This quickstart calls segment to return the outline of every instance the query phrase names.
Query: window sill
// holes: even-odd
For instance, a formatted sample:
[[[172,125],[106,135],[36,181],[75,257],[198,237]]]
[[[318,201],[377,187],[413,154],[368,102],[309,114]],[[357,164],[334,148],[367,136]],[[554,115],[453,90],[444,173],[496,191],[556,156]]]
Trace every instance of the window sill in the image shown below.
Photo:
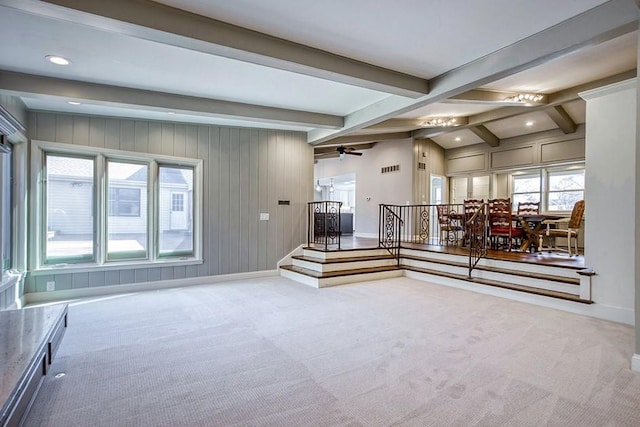
[[[203,264],[203,260],[195,258],[188,258],[186,259],[172,259],[152,261],[128,261],[110,262],[106,264],[100,265],[94,263],[76,264],[62,264],[47,266],[42,266],[31,271],[30,274],[34,276],[57,274],[64,274],[106,271],[135,269],[186,266]]]

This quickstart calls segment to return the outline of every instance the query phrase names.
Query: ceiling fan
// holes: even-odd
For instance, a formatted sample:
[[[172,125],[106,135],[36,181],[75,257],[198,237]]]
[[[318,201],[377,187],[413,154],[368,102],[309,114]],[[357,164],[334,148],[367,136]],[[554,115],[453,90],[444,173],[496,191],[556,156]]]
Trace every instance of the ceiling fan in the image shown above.
[[[343,159],[347,154],[349,155],[362,156],[363,153],[354,151],[354,149],[342,146],[338,146],[337,149],[340,159]]]

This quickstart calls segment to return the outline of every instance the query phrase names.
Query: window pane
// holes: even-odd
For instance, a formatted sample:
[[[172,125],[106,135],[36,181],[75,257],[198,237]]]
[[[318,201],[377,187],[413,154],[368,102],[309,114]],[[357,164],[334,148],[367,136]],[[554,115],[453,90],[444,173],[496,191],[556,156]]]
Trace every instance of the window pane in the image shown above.
[[[131,258],[147,258],[148,226],[147,204],[148,184],[148,165],[113,161],[107,160],[107,182],[108,215],[107,224],[108,233],[107,250],[109,260]]]
[[[579,190],[584,190],[584,169],[579,171],[569,171],[558,173],[549,173],[549,190],[552,191]]]
[[[513,192],[515,193],[540,192],[540,184],[541,180],[539,175],[532,176],[528,175],[526,176],[514,176],[514,188]]]
[[[536,192],[537,193],[528,193],[514,194],[512,199],[513,209],[517,211],[518,203],[525,202],[539,202],[540,196],[540,194]]]
[[[164,166],[159,166],[159,213],[158,218],[159,230],[159,255],[184,255],[193,253],[193,169]]]
[[[566,191],[564,192],[550,192],[549,195],[548,211],[571,211],[575,203],[580,200],[584,198],[584,191]]]
[[[94,219],[93,215],[94,205],[94,159],[68,157],[57,155],[47,154],[45,159],[46,165],[46,233],[45,256],[47,262],[69,261],[85,261],[94,259]]]
[[[2,237],[2,270],[3,272],[11,268],[12,218],[11,199],[12,195],[11,180],[12,173],[11,172],[11,153],[2,154],[1,161],[2,163],[0,167],[2,174],[1,204],[2,218],[2,229],[0,233]]]

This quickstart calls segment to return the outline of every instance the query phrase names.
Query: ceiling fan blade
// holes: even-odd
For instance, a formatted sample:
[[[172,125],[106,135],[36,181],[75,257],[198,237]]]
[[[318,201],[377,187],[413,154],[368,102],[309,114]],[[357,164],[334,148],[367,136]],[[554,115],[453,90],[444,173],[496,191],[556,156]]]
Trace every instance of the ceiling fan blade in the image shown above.
[[[362,156],[363,154],[364,153],[358,152],[354,152],[346,151],[345,154],[358,156]]]

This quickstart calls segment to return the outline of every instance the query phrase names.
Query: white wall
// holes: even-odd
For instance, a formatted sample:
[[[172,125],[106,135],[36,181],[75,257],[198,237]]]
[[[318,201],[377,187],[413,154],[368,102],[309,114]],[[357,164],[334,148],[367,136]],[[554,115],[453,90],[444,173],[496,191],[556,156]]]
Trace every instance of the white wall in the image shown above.
[[[636,128],[636,83],[635,79],[593,90],[580,95],[587,100],[586,117],[585,230],[585,264],[596,272],[592,282],[592,300],[601,307],[617,310],[624,318],[619,320],[632,324],[634,319],[635,267],[635,244],[634,226],[635,222]]]
[[[372,149],[362,150],[363,156],[347,156],[343,161],[336,158],[320,160],[315,164],[314,173],[314,180],[350,173],[356,173],[356,227],[355,234],[360,235],[378,235],[378,214],[379,204],[400,204],[413,203],[412,196],[413,191],[412,184],[413,147],[412,140],[401,140],[397,141],[390,141],[375,145]],[[381,168],[398,164],[400,167],[400,171],[381,174]],[[367,197],[371,198],[367,201]]]

